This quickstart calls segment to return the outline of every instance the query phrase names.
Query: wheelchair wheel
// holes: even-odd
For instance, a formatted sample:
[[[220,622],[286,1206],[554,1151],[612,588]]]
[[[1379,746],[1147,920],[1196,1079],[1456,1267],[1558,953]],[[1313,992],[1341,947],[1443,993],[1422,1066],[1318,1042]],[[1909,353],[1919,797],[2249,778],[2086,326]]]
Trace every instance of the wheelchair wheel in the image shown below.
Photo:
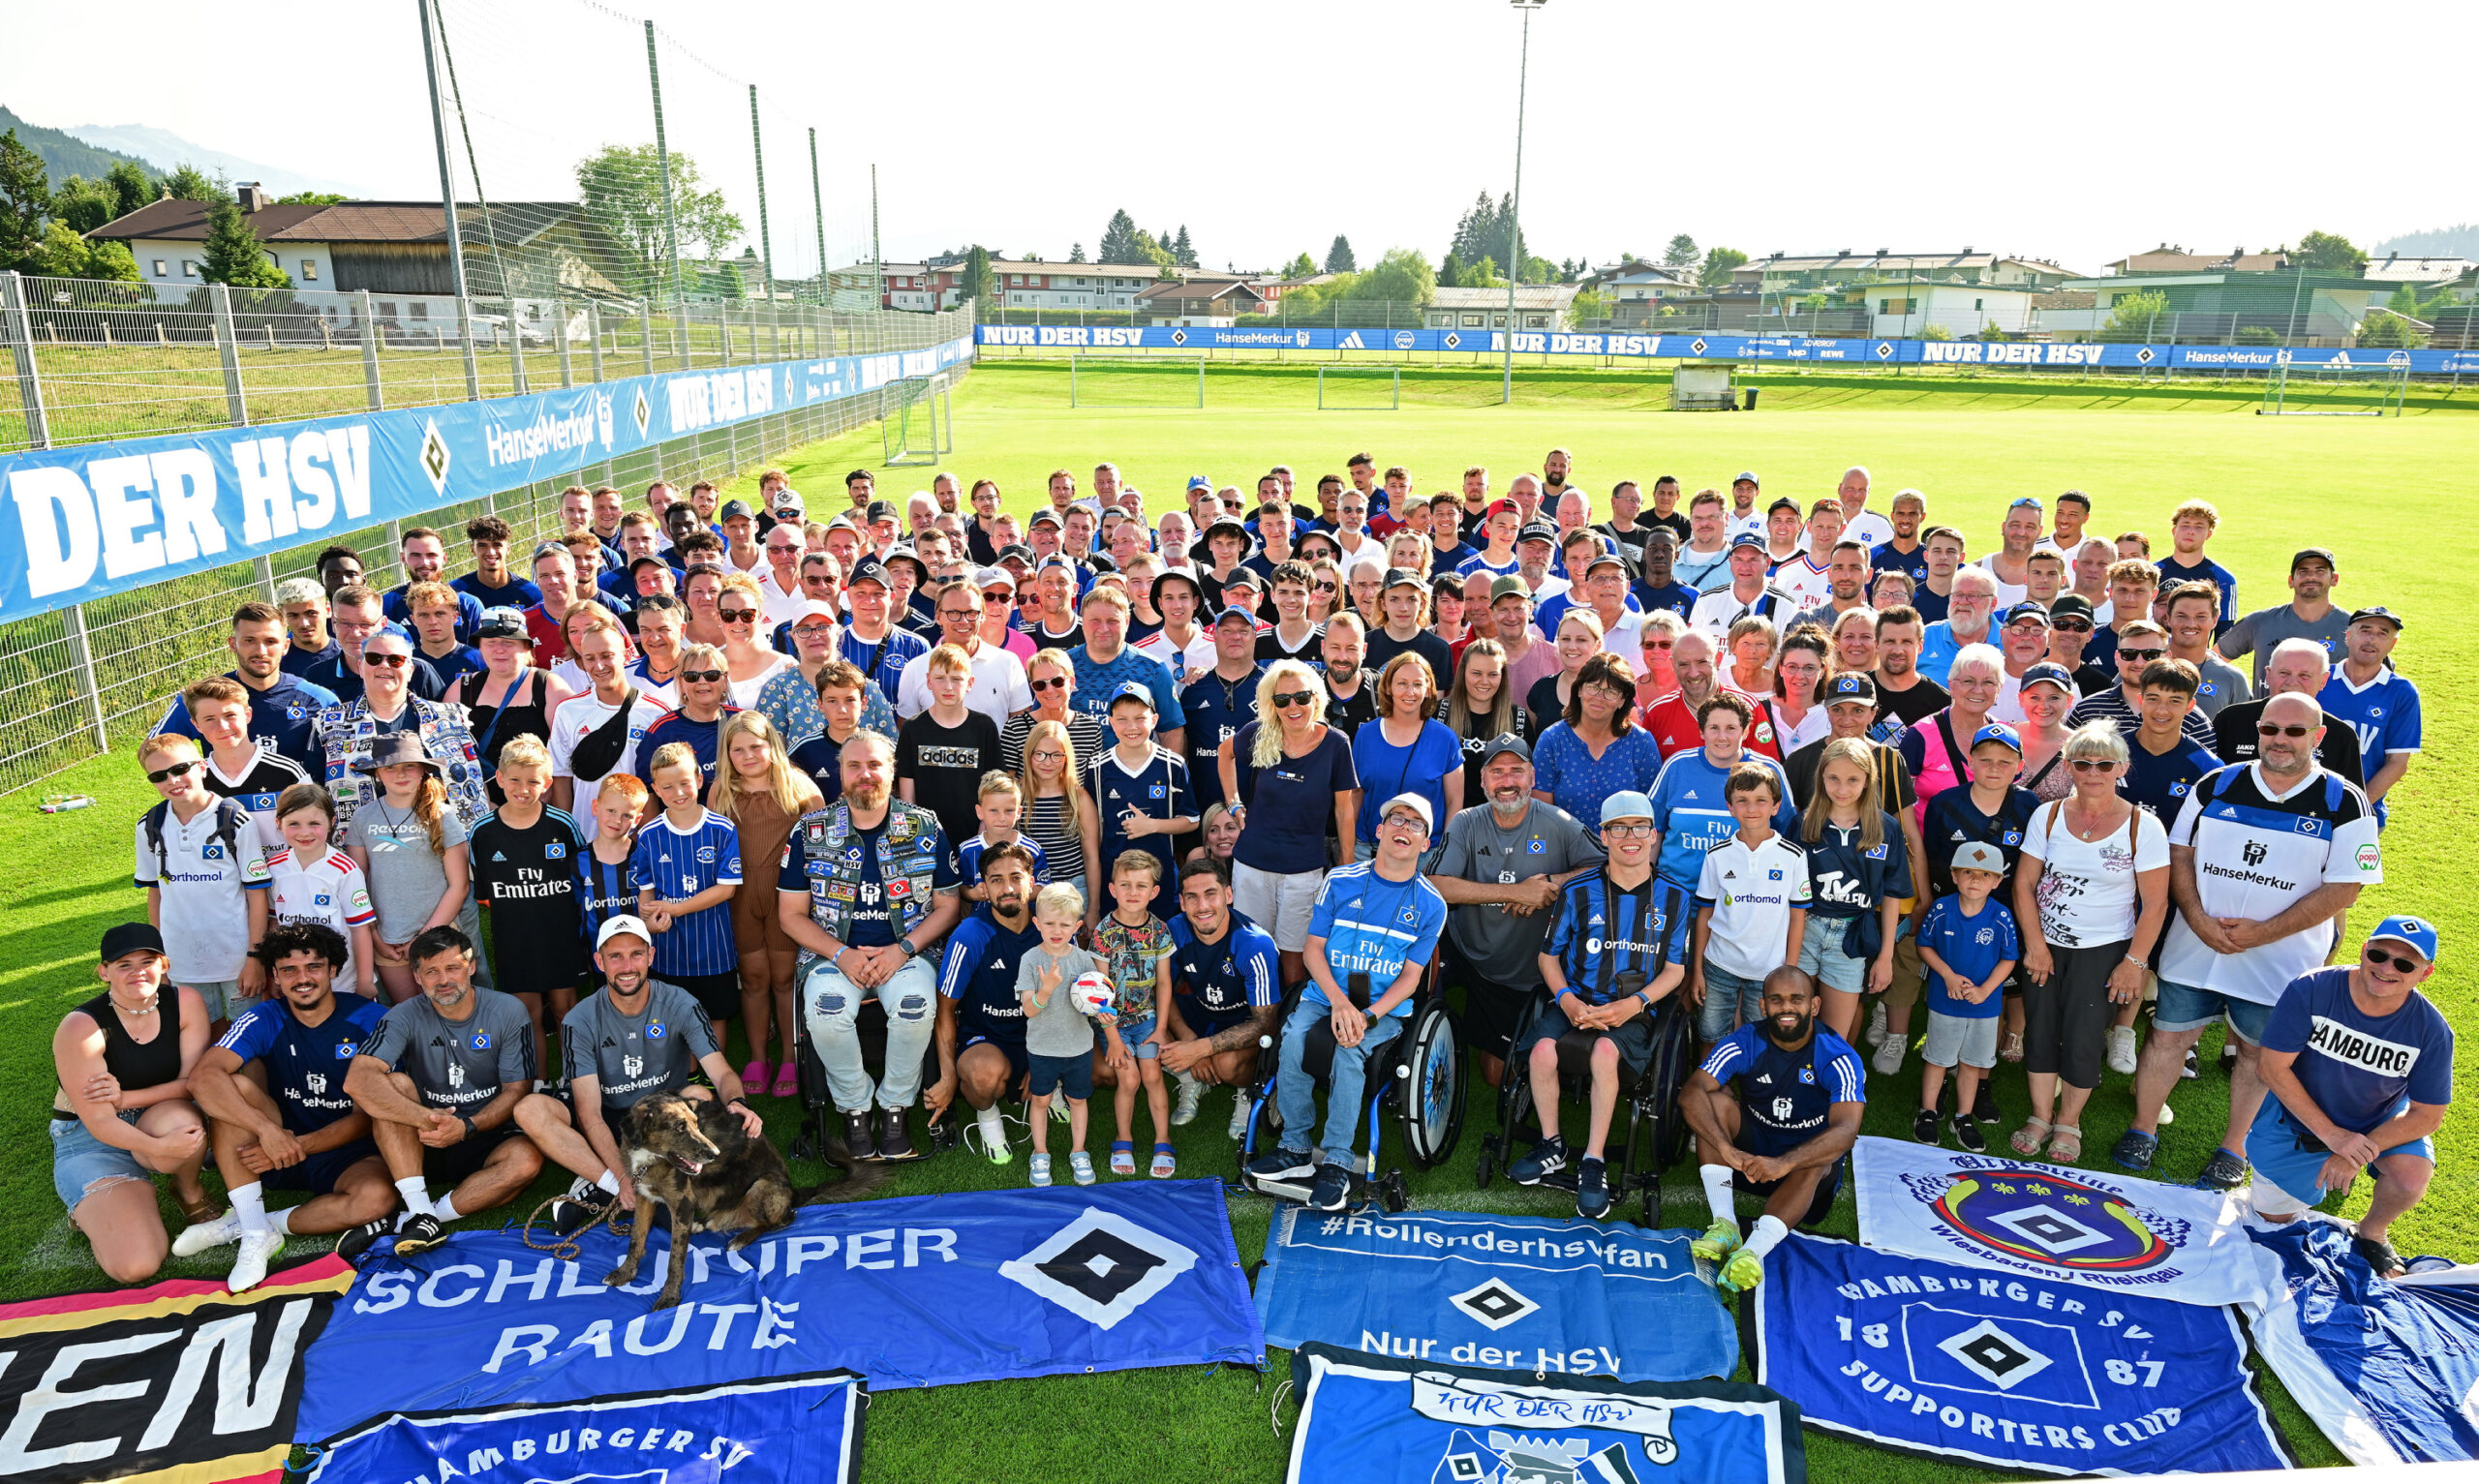
[[[1414,1165],[1423,1169],[1432,1168],[1451,1157],[1458,1141],[1466,1093],[1461,1057],[1452,1015],[1441,1001],[1431,997],[1416,1012],[1406,1036],[1401,1067],[1409,1071],[1397,1087],[1405,1151]]]
[[[1683,1157],[1689,1131],[1678,1104],[1692,1068],[1693,1045],[1690,1015],[1673,1005],[1658,1034],[1650,1075],[1655,1133],[1651,1140],[1651,1166],[1656,1180]]]

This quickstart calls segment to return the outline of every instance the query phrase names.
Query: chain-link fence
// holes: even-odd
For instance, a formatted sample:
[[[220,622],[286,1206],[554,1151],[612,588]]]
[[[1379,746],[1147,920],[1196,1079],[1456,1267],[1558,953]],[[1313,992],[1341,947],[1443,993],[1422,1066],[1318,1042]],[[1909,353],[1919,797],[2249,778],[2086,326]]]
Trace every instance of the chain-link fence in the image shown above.
[[[493,324],[490,302],[455,303],[444,340],[397,342],[367,295],[340,295],[263,317],[232,308],[241,291],[205,293],[201,310],[106,306],[78,296],[98,286],[67,280],[68,304],[52,300],[56,281],[0,277],[10,310],[37,301],[54,305],[29,339],[20,314],[7,347],[17,371],[0,407],[0,451],[42,445],[45,423],[54,423],[53,443],[270,422],[511,393],[686,367],[927,348],[970,334],[971,312],[839,316],[811,306],[693,306],[689,316],[616,315],[589,303],[537,341],[527,329]],[[0,792],[15,791],[152,727],[182,683],[226,669],[230,613],[240,601],[270,599],[279,581],[315,574],[315,556],[330,544],[355,549],[372,587],[399,584],[398,522],[347,533],[258,560],[125,591],[0,626]],[[798,446],[875,422],[907,387],[895,386],[708,431],[577,469],[570,477],[485,493],[427,511],[422,520],[457,536],[464,522],[486,512],[509,522],[519,546],[562,532],[558,493],[569,484],[611,485],[633,494],[654,480],[732,479]],[[326,308],[359,312],[330,321]],[[204,356],[204,369],[170,357]]]

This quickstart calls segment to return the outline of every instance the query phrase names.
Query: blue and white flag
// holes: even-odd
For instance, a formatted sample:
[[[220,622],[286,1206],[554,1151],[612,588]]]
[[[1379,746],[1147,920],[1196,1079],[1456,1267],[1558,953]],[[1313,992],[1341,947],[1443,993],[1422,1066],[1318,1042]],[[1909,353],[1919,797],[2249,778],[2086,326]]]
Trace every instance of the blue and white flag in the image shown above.
[[[848,1371],[550,1406],[508,1404],[464,1411],[387,1415],[326,1441],[309,1476],[313,1484],[529,1484],[607,1480],[656,1484],[847,1484],[857,1466],[863,1386]]]
[[[1565,1378],[1537,1381],[1531,1374],[1384,1358],[1313,1343],[1294,1355],[1293,1375],[1301,1399],[1286,1484],[1804,1484],[1805,1464],[1797,1408],[1768,1389],[1739,1381],[1633,1382]]]
[[[317,1440],[383,1411],[466,1410],[500,1401],[561,1402],[848,1369],[868,1377],[872,1390],[1169,1365],[1262,1364],[1263,1341],[1230,1229],[1221,1183],[1194,1180],[941,1195],[803,1208],[790,1227],[732,1254],[715,1234],[691,1239],[680,1304],[653,1311],[673,1248],[667,1231],[654,1233],[635,1283],[611,1288],[602,1281],[626,1254],[623,1239],[605,1229],[589,1232],[574,1262],[527,1248],[517,1231],[463,1233],[418,1257],[370,1260],[309,1353],[296,1439]]]
[[[2251,1324],[2257,1348],[2295,1400],[2344,1455],[2361,1466],[2479,1458],[2479,1273],[2466,1268],[2387,1281],[2354,1253],[2350,1230],[2312,1216],[2253,1237],[2282,1264],[2281,1292]]]
[[[1312,1342],[1430,1363],[1658,1380],[1729,1376],[1739,1358],[1735,1328],[1689,1252],[1690,1234],[1649,1230],[1627,1224],[1440,1212],[1331,1215],[1292,1206],[1275,1219],[1255,1294],[1269,1343],[1292,1348]]]
[[[1854,1146],[1854,1181],[1860,1241],[1882,1251],[1995,1268],[2119,1293],[2141,1294],[2210,1306],[2261,1303],[2269,1296],[2277,1266],[2248,1239],[2249,1206],[2243,1194],[2231,1195],[2014,1159],[1954,1152],[1883,1137],[1861,1137]]]
[[[1793,1233],[1767,1255],[1764,1283],[1756,1289],[1757,1379],[1796,1403],[1807,1424],[1905,1452],[2056,1475],[2283,1469],[2292,1464],[2249,1379],[2242,1332],[2231,1311],[2140,1296],[2097,1293],[2070,1285],[1880,1253],[1855,1244]]]

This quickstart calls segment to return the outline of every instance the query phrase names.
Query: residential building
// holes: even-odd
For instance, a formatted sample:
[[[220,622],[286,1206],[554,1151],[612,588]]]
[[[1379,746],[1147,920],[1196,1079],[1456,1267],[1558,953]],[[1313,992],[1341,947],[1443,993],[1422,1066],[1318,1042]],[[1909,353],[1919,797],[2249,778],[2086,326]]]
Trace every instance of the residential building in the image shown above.
[[[1911,278],[2001,286],[2056,287],[2078,275],[2050,260],[1981,252],[1966,247],[1958,253],[1897,254],[1882,249],[1870,255],[1844,250],[1831,255],[1796,257],[1778,254],[1743,264],[1732,272],[1732,284],[1756,288],[1766,294],[1808,291],[1866,282]]]
[[[1915,338],[1932,325],[1958,339],[1976,336],[1992,327],[2009,334],[2020,334],[2034,327],[2034,308],[2049,291],[2031,285],[2002,285],[1945,281],[1889,279],[1848,285],[1836,292],[1844,306],[1863,308],[1869,315],[1867,333],[1872,337]]]
[[[1659,316],[1662,301],[1699,293],[1699,286],[1678,271],[1637,260],[1630,260],[1595,271],[1578,282],[1578,291],[1605,293],[1610,301],[1609,323],[1615,329],[1644,328]]]
[[[993,303],[983,309],[1135,312],[1138,293],[1157,281],[1159,271],[1150,264],[1133,265],[1015,260],[992,257]],[[882,300],[885,308],[923,311],[956,308],[962,301],[965,263],[960,257],[922,262],[886,262]],[[844,272],[865,272],[868,265],[859,265]]]
[[[1155,283],[1137,293],[1137,312],[1150,324],[1231,327],[1241,315],[1264,315],[1269,304],[1265,295],[1242,279],[1195,277]]]
[[[1444,329],[1507,329],[1510,292],[1506,288],[1438,288],[1423,312],[1426,327]],[[1521,286],[1515,290],[1515,328],[1526,330],[1551,330],[1562,326],[1580,286],[1575,285]]]
[[[2120,277],[2210,272],[2270,272],[2287,269],[2286,255],[2270,252],[2248,253],[2241,247],[2226,255],[2194,252],[2165,243],[2153,250],[2136,253],[2104,265],[2109,275]]]
[[[2040,328],[2060,335],[2098,329],[2108,323],[2120,299],[2154,291],[2162,296],[2160,316],[2147,318],[2146,337],[2163,340],[2230,340],[2255,331],[2316,343],[2341,343],[2355,335],[2370,307],[2380,307],[2402,282],[2311,273],[2232,270],[2218,272],[2170,272],[2074,280],[2063,287],[2069,291],[2090,291],[2094,300],[2088,312],[2042,311]]]

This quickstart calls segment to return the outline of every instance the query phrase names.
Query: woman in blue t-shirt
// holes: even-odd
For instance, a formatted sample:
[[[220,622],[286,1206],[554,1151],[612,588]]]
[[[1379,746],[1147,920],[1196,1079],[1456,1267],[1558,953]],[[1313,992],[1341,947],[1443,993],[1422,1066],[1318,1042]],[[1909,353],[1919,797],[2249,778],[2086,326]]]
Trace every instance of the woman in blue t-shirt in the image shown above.
[[[1353,740],[1354,764],[1365,790],[1378,800],[1392,800],[1408,791],[1425,800],[1438,823],[1432,846],[1420,863],[1423,875],[1431,869],[1443,848],[1446,823],[1462,808],[1465,796],[1462,746],[1454,730],[1436,718],[1440,700],[1431,671],[1416,652],[1405,651],[1388,662],[1374,687],[1378,718],[1362,724]],[[1374,859],[1377,809],[1360,811],[1355,860]]]
[[[1356,838],[1359,778],[1349,739],[1325,721],[1326,692],[1315,672],[1299,660],[1283,659],[1270,664],[1258,685],[1257,716],[1218,749],[1226,800],[1241,822],[1234,853],[1234,893],[1240,912],[1275,937],[1285,985],[1305,979],[1304,953],[1312,912],[1330,862],[1326,841],[1330,820],[1337,840]]]
[[[1576,676],[1563,719],[1547,727],[1534,747],[1535,797],[1561,808],[1588,829],[1597,842],[1601,804],[1609,796],[1622,791],[1650,792],[1661,771],[1662,757],[1652,735],[1636,725],[1636,683],[1624,660],[1605,651],[1586,659]]]

